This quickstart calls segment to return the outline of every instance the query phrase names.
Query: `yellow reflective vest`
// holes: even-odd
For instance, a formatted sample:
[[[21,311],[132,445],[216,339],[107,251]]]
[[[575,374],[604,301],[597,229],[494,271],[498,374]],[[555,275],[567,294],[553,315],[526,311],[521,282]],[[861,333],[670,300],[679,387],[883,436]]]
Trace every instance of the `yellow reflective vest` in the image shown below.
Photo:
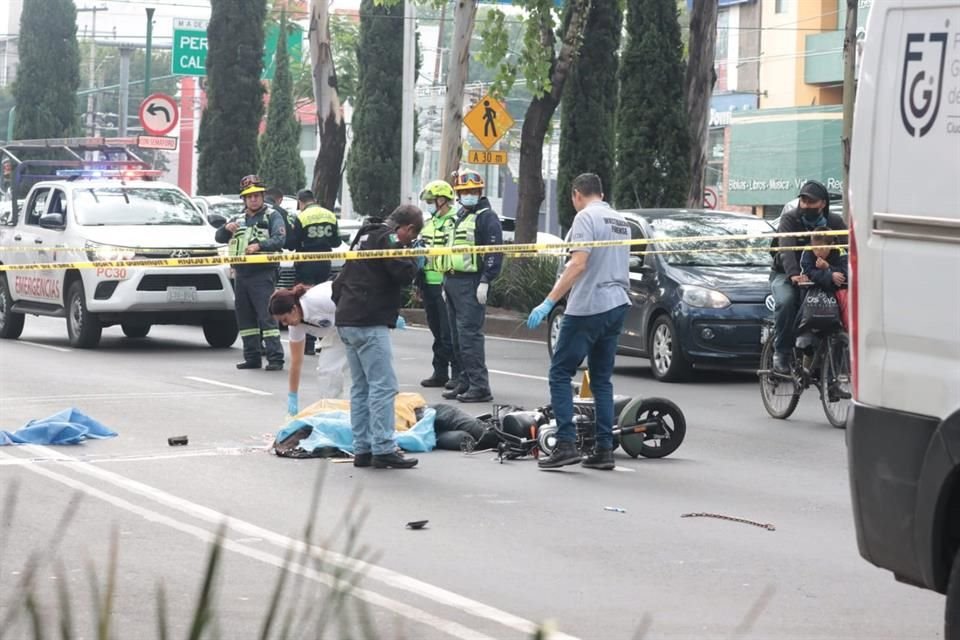
[[[456,210],[451,207],[443,216],[435,216],[428,220],[421,232],[420,236],[423,241],[425,247],[442,247],[448,245],[448,237],[454,226]],[[442,284],[444,268],[441,262],[444,256],[427,256],[424,266],[424,275],[426,283],[432,285]]]
[[[448,233],[446,246],[455,247],[476,246],[476,221],[478,216],[489,209],[485,208],[467,214],[461,218],[455,219],[452,229],[452,233]],[[450,271],[466,273],[475,273],[479,271],[480,257],[476,254],[468,254],[464,253],[437,257],[437,262],[443,272]]]

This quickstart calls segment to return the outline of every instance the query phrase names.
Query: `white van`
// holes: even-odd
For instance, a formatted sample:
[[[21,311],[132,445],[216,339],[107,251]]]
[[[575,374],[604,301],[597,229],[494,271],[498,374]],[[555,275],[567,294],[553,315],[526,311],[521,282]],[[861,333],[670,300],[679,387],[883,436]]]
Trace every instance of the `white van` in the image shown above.
[[[860,552],[869,562],[893,572],[898,580],[946,594],[946,639],[960,640],[960,2],[956,0],[875,0],[870,11],[856,102],[849,197],[851,212],[851,324],[854,401],[848,422],[847,438],[853,509]]]

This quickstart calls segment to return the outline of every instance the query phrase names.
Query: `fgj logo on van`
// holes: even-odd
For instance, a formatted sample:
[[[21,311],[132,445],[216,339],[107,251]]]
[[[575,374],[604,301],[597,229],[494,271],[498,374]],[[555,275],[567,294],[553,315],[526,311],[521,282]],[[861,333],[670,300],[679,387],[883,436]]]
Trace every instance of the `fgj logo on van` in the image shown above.
[[[928,133],[936,121],[940,105],[948,34],[944,32],[931,33],[907,33],[900,94],[900,109],[902,121],[909,136],[922,137]]]

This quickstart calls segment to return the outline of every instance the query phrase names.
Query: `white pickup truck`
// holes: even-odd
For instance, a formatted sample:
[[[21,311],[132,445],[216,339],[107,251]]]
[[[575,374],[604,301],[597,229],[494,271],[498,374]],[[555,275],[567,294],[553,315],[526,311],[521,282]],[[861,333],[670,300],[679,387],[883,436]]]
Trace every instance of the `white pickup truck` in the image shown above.
[[[97,347],[103,328],[118,324],[129,338],[145,337],[153,324],[200,325],[210,347],[225,348],[234,344],[238,332],[234,312],[234,297],[227,265],[196,267],[146,267],[128,266],[107,268],[23,270],[17,265],[215,256],[223,249],[214,242],[214,231],[188,196],[175,185],[145,180],[109,179],[75,176],[71,179],[39,182],[32,187],[18,211],[0,222],[0,263],[8,269],[0,271],[0,338],[15,339],[21,335],[26,315],[65,317],[70,345],[81,348]]]

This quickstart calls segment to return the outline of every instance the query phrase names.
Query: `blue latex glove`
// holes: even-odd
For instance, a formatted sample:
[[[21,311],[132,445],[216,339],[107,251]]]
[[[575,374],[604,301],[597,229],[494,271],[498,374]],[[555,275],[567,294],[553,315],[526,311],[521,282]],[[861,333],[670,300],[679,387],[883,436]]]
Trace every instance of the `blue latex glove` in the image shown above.
[[[299,397],[298,392],[288,392],[288,402],[287,413],[292,416],[293,416],[299,413]]]
[[[406,322],[403,316],[398,316],[395,324],[396,328],[397,329],[401,330],[405,330],[406,328]]]
[[[529,315],[526,324],[529,329],[533,329],[540,325],[549,314],[556,304],[547,297],[543,302],[532,310]]]
[[[426,257],[422,255],[416,257],[416,262],[418,270],[423,270],[425,263]]]

